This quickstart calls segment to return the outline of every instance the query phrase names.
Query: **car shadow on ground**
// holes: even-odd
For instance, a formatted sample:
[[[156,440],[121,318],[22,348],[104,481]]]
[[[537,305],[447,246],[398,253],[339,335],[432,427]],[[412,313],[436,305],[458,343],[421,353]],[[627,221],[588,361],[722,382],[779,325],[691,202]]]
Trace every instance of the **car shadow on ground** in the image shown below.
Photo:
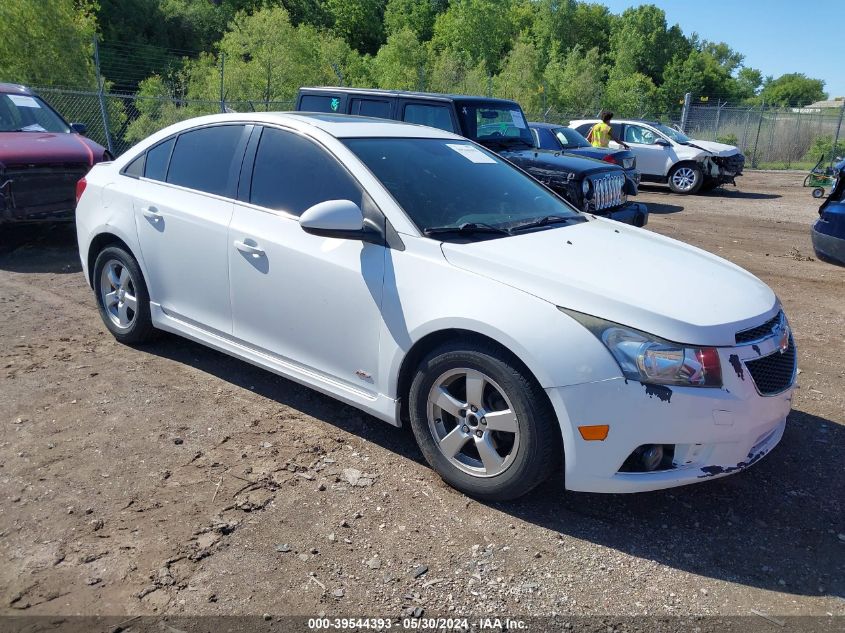
[[[742,191],[732,187],[726,187],[722,186],[707,192],[701,192],[691,195],[715,198],[721,197],[731,199],[763,200],[777,199],[783,197],[779,194],[759,192]],[[647,184],[643,183],[638,187],[641,192],[652,194],[658,194],[675,197],[682,200],[686,194],[675,194],[667,185],[653,184]],[[653,204],[647,202],[650,210]]]
[[[845,565],[842,517],[845,488],[841,470],[845,459],[845,428],[839,423],[797,410],[790,414],[782,442],[771,454],[746,471],[725,478],[669,490],[629,495],[605,495],[565,492],[560,479],[545,484],[518,502],[493,505],[503,512],[558,533],[579,538],[690,573],[775,591],[807,595],[845,597]]]
[[[845,459],[845,426],[801,411],[791,412],[783,440],[771,454],[745,472],[691,486],[637,495],[604,495],[568,492],[564,489],[561,472],[522,499],[510,503],[482,503],[510,523],[515,518],[557,533],[584,540],[693,574],[786,593],[845,596],[845,543],[840,542],[845,484],[840,472]],[[306,387],[177,336],[163,335],[158,341],[143,348],[147,352],[199,369],[220,379],[335,426],[416,463],[425,463],[408,429],[395,428]],[[559,556],[553,549],[542,555]]]
[[[645,204],[648,208],[649,214],[656,214],[660,215],[677,213],[683,211],[685,207],[678,205],[666,204],[654,202],[649,202]]]
[[[81,271],[81,264],[79,260],[74,223],[57,223],[55,224],[9,225],[0,227],[0,269],[12,272],[51,273],[77,273]]]

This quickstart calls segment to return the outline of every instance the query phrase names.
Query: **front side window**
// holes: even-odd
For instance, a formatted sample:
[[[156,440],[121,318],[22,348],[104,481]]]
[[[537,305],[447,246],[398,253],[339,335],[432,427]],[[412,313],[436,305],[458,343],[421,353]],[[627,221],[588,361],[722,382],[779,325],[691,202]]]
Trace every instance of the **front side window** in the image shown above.
[[[641,144],[654,144],[658,137],[654,132],[643,127],[635,125],[626,125],[625,130],[624,139],[626,143]]]
[[[554,130],[554,133],[564,149],[569,149],[583,147],[590,147],[590,145],[583,136],[576,131],[570,128],[561,127]]]
[[[169,183],[216,195],[228,195],[231,191],[233,172],[232,167],[236,152],[243,134],[244,127],[240,125],[223,125],[194,130],[180,134],[177,139],[171,158],[166,180]]]
[[[533,139],[523,114],[518,105],[508,106],[493,105],[483,102],[458,102],[458,112],[463,124],[464,136],[482,143],[500,141],[504,139],[513,139],[522,144],[533,146]]]
[[[71,128],[39,97],[32,95],[0,93],[0,132],[40,132],[69,133]]]
[[[298,216],[311,206],[329,200],[350,200],[362,206],[362,194],[359,187],[335,158],[317,144],[298,134],[273,128],[264,128],[256,154],[249,201],[253,204],[267,208],[286,212]]]
[[[482,223],[504,228],[547,216],[579,217],[572,208],[537,182],[494,154],[467,141],[440,139],[383,138],[344,139],[345,144],[359,157],[381,182],[420,230],[435,227],[456,227],[466,223]]]
[[[449,109],[445,106],[422,104],[406,104],[404,109],[403,120],[408,123],[423,125],[440,129],[451,132],[455,131]]]

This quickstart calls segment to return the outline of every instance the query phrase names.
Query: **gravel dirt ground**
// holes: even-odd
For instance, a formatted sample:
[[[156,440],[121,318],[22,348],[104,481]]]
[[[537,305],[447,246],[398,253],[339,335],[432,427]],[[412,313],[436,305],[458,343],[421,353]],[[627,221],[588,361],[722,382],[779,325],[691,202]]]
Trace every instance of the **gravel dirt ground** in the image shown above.
[[[410,435],[282,378],[171,335],[138,350],[115,343],[98,318],[93,295],[82,277],[72,227],[2,228],[0,245],[0,614],[346,614],[374,617],[507,614],[632,615],[845,615],[845,270],[814,260],[808,228],[818,208],[796,173],[749,172],[735,188],[684,198],[655,185],[639,196],[651,209],[650,229],[709,250],[752,271],[775,289],[786,307],[800,349],[799,385],[783,441],[770,455],[745,473],[684,488],[625,497],[565,492],[560,476],[514,504],[482,504],[447,487],[423,462]],[[661,271],[639,271],[657,284]]]

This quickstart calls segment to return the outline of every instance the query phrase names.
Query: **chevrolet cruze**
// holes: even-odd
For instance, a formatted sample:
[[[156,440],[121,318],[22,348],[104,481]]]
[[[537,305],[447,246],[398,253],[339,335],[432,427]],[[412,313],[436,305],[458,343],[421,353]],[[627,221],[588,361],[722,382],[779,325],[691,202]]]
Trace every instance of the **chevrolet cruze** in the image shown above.
[[[77,232],[83,268],[106,326],[121,343],[142,344],[158,329],[176,333],[316,389],[394,425],[409,423],[426,459],[447,483],[480,499],[509,499],[522,495],[554,473],[572,490],[600,492],[646,491],[700,481],[740,471],[766,455],[782,439],[796,375],[796,351],[787,321],[773,291],[745,270],[706,252],[644,230],[582,214],[528,175],[472,141],[432,128],[342,114],[220,114],[182,122],[156,133],[114,161],[95,166],[77,187]]]

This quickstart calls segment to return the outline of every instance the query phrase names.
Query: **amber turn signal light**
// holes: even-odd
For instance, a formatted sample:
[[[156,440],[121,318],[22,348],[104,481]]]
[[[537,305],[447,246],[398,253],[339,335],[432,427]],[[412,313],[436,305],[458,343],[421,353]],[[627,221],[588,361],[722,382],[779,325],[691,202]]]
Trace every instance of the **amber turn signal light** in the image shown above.
[[[578,429],[582,438],[588,441],[602,441],[607,438],[609,430],[609,425],[588,425],[586,426],[579,426]]]

